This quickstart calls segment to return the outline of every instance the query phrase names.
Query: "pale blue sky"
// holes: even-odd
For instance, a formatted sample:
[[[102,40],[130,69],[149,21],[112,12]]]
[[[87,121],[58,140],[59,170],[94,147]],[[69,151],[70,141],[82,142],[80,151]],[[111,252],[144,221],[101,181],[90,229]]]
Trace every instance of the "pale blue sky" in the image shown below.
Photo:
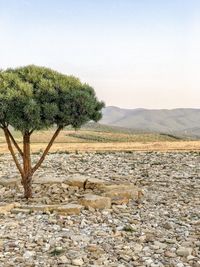
[[[194,0],[54,0],[0,0],[0,68],[12,67],[33,64],[47,66],[67,74],[72,74],[79,77],[82,81],[91,84],[95,89],[99,98],[105,101],[107,105],[115,105],[130,108],[142,107],[147,108],[166,108],[187,107],[200,108],[200,0]]]

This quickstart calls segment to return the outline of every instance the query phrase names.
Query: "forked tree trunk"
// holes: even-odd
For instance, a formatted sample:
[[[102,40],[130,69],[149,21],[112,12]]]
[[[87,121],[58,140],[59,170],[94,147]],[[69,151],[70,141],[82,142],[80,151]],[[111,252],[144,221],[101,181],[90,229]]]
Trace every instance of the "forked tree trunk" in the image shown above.
[[[32,197],[32,172],[31,165],[30,148],[30,134],[27,132],[25,132],[23,136],[23,162],[24,174],[22,177],[22,184],[24,188],[24,197],[27,199]]]
[[[27,200],[28,199],[32,197],[32,179],[33,175],[43,162],[47,154],[56,138],[62,129],[63,128],[62,126],[58,127],[48,144],[41,157],[34,167],[32,168],[31,164],[30,145],[30,137],[33,131],[26,131],[23,135],[23,152],[21,149],[10,132],[8,128],[8,126],[2,126],[1,128],[3,129],[6,139],[8,146],[8,148],[12,156],[17,168],[19,171],[21,175],[22,179],[22,184],[24,188],[24,196]],[[13,148],[12,144],[12,142],[19,153],[22,157],[23,161],[23,168],[21,165],[17,157]]]

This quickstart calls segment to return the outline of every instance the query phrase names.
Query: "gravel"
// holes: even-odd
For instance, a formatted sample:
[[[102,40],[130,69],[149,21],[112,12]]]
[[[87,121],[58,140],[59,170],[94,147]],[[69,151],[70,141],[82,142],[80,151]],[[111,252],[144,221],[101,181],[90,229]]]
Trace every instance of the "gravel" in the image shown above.
[[[98,267],[102,266],[111,267],[139,266],[160,267],[164,266],[173,267],[200,267],[200,152],[137,152],[129,153],[117,152],[115,153],[86,153],[82,154],[72,153],[49,154],[41,169],[36,173],[34,180],[42,178],[50,179],[53,177],[59,180],[66,176],[77,174],[100,179],[107,183],[130,183],[142,188],[145,194],[141,202],[132,200],[126,205],[112,205],[111,209],[97,210],[92,208],[87,210],[83,209],[79,215],[66,216],[48,212],[21,212],[0,214],[0,267],[17,266],[22,267],[33,266],[37,267],[42,266],[48,267],[53,266],[89,266]],[[68,187],[62,183],[46,185],[33,184],[34,198],[27,203],[42,203],[42,204],[76,202],[84,191],[76,187]],[[22,198],[22,186],[16,187],[14,183],[8,188],[0,184],[0,203],[18,202],[22,204],[27,204]],[[9,155],[1,154],[0,159],[0,182],[5,179],[10,180],[20,178]],[[34,155],[34,162],[38,156],[38,155]]]

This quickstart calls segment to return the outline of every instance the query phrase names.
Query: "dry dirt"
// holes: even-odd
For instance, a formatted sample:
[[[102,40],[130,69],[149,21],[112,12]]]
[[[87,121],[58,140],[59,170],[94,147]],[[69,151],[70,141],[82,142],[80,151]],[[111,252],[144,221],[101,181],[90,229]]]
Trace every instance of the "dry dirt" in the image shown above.
[[[101,143],[55,143],[51,149],[51,152],[66,151],[74,152],[75,151],[86,151],[90,152],[95,151],[200,151],[200,141],[176,141],[170,142],[166,141],[164,142],[129,142]],[[44,149],[47,144],[43,143],[35,143],[31,145],[32,152],[37,152]],[[0,153],[8,152],[7,145],[3,142],[0,146]]]

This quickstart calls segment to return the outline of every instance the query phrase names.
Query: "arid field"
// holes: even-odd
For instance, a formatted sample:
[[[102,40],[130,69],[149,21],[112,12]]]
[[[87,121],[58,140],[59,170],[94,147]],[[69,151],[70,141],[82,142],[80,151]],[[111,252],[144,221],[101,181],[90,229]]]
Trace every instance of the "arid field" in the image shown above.
[[[171,135],[146,133],[104,132],[83,130],[78,132],[72,131],[63,131],[52,147],[41,167],[35,174],[33,178],[33,198],[26,202],[23,198],[23,190],[18,173],[7,148],[3,135],[0,136],[0,266],[5,267],[17,266],[22,267],[58,266],[69,267],[81,266],[86,267],[200,267],[200,234],[199,230],[200,220],[200,199],[199,195],[200,167],[200,141],[185,140]],[[43,131],[32,136],[31,149],[33,153],[32,158],[33,164],[37,161],[52,135],[54,131]],[[23,141],[18,133],[12,132],[21,146]]]
[[[152,133],[139,133],[132,131],[122,129],[121,131],[106,126],[102,127],[102,125],[100,129],[82,129],[78,131],[70,130],[62,131],[56,140],[52,148],[51,147],[51,152],[57,152],[61,151],[65,152],[84,151],[145,151],[189,151],[196,151],[200,150],[200,140],[195,140],[185,139],[175,136],[166,134]],[[32,146],[31,144],[32,152],[38,152],[44,149],[51,138],[54,132],[53,130],[48,130],[34,133],[31,137]],[[2,132],[0,130],[0,153],[4,153],[8,151],[5,142],[5,138]],[[13,131],[13,135],[19,143],[22,143],[22,138],[19,132]]]
[[[22,267],[33,266],[38,267],[42,266],[49,267],[55,266],[70,267],[80,266],[87,267],[200,267],[200,199],[199,195],[200,185],[200,157],[199,152],[132,152],[118,152],[54,153],[48,155],[43,165],[34,176],[34,198],[27,202],[22,198],[23,191],[18,174],[13,164],[11,156],[7,154],[0,154],[0,211],[3,205],[8,205],[9,211],[0,213],[0,266],[5,267],[17,266]],[[123,198],[112,198],[112,205],[106,202],[106,209],[84,208],[78,204],[89,194],[103,196],[100,185],[111,184],[120,187],[119,194]],[[131,197],[127,202],[126,194],[135,192],[133,188],[142,188],[144,194],[140,201]],[[62,210],[61,214],[47,209],[53,204]],[[71,211],[67,213],[70,202],[74,205]],[[89,181],[84,190],[83,183],[85,179]],[[34,162],[39,155],[35,154],[33,160]],[[13,181],[19,183],[16,187]],[[76,182],[73,186],[72,181]]]
[[[182,141],[174,142],[165,141],[163,142],[126,142],[104,143],[55,143],[51,149],[51,152],[64,152],[83,151],[87,152],[96,151],[200,151],[200,141]],[[31,147],[32,152],[38,152],[42,150],[46,147],[47,143],[33,143]],[[4,153],[8,152],[7,145],[4,143],[0,143],[0,153]]]

